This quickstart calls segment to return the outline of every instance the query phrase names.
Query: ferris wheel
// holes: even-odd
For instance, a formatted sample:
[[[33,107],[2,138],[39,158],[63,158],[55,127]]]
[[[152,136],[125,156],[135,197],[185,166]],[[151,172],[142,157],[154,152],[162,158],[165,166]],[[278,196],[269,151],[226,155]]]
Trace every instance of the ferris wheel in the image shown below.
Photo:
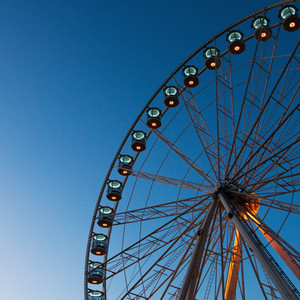
[[[300,294],[296,284],[300,278],[300,255],[297,250],[300,207],[299,197],[300,179],[300,109],[299,84],[300,58],[298,9],[293,1],[282,1],[254,13],[238,21],[211,38],[185,60],[165,81],[146,104],[128,131],[115,156],[104,180],[94,213],[88,239],[85,269],[85,300],[148,299],[178,299],[182,300],[203,299],[300,299]]]

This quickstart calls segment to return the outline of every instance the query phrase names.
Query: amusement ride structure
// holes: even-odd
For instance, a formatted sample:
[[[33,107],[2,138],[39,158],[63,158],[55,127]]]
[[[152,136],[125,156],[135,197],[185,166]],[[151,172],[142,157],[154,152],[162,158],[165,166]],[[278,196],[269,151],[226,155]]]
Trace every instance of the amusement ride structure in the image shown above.
[[[296,286],[300,277],[299,231],[300,149],[300,77],[299,19],[297,1],[283,1],[260,10],[238,21],[211,38],[187,58],[163,83],[146,104],[130,128],[119,148],[106,175],[95,209],[88,238],[85,269],[85,300],[148,299],[177,299],[181,300],[206,299],[300,299],[300,293]]]

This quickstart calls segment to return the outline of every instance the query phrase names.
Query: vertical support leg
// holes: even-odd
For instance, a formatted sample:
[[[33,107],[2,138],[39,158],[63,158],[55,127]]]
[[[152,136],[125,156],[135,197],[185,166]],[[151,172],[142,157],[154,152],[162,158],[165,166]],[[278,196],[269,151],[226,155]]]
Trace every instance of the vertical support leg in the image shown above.
[[[262,246],[261,242],[251,233],[251,229],[247,227],[246,223],[241,220],[237,214],[233,205],[223,192],[220,190],[218,195],[220,200],[228,213],[230,212],[232,216],[232,221],[245,241],[252,250],[256,257],[259,261],[262,267],[271,279],[273,283],[284,300],[299,300],[299,292],[291,282],[286,275],[280,268],[274,259]]]
[[[178,299],[181,300],[188,300],[195,299],[196,289],[196,284],[200,266],[203,258],[204,249],[205,247],[211,222],[213,218],[216,207],[217,199],[214,199],[211,204],[207,214],[204,220],[199,229],[198,234],[199,234],[195,248],[194,248],[192,257],[186,274],[181,292]]]
[[[236,296],[236,291],[238,279],[238,275],[241,261],[242,261],[242,247],[240,238],[238,230],[236,230],[235,233],[234,249],[233,250],[230,265],[229,263],[229,268],[226,282],[225,295],[224,299],[227,300],[234,300]]]
[[[285,249],[273,238],[267,233],[261,225],[262,225],[259,218],[254,214],[248,214],[248,218],[249,217],[253,220],[270,244],[274,249],[280,256],[298,279],[299,281],[300,279],[300,267],[295,260],[291,257],[289,253],[285,251]]]

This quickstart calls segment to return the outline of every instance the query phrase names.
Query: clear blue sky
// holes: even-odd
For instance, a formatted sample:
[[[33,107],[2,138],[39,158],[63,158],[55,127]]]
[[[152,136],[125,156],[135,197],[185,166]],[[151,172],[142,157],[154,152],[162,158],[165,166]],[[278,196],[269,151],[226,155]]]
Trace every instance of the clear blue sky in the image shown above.
[[[273,3],[273,1],[191,1],[133,1],[73,0],[57,1],[33,0],[29,1],[1,0],[0,16],[0,164],[1,168],[0,189],[1,216],[0,221],[1,248],[0,253],[0,299],[19,300],[41,299],[46,300],[67,299],[78,300],[83,298],[83,274],[86,243],[94,206],[107,169],[123,137],[139,112],[156,89],[175,68],[192,52],[213,35],[237,20],[254,11]]]

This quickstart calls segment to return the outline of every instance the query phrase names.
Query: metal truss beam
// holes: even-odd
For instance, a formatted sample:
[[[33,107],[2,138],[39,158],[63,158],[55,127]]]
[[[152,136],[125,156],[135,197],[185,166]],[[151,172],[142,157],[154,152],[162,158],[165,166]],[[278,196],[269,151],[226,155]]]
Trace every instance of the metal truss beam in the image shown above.
[[[198,232],[199,235],[191,259],[184,281],[182,289],[178,299],[181,300],[188,300],[195,299],[196,289],[196,285],[198,277],[199,270],[203,256],[210,226],[212,220],[215,212],[217,200],[214,199],[209,209],[204,221],[201,225]]]
[[[284,300],[295,300],[300,299],[300,295],[299,292],[286,275],[268,251],[263,246],[259,239],[252,233],[251,229],[247,223],[241,220],[234,206],[231,202],[223,192],[219,190],[218,192],[218,196],[223,205],[227,212],[231,214],[231,219],[246,243],[252,249],[255,256],[259,261],[262,267],[271,279],[273,283],[281,295]]]

